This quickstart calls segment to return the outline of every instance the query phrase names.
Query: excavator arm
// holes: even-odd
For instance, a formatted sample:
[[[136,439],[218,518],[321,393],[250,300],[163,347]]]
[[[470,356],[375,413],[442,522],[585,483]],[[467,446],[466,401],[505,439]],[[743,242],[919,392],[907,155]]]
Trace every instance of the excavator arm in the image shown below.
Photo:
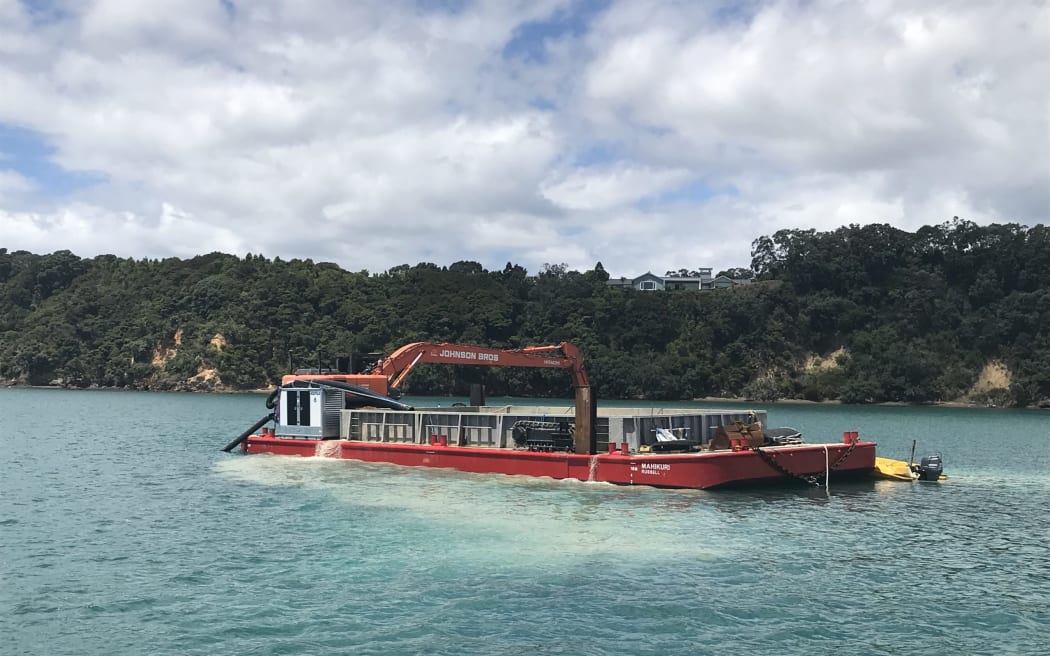
[[[370,372],[365,374],[306,372],[284,375],[282,385],[294,384],[297,380],[326,380],[355,385],[377,394],[395,396],[399,394],[401,385],[418,363],[438,363],[467,365],[554,368],[568,370],[575,390],[575,421],[574,444],[576,453],[593,453],[595,446],[593,427],[596,421],[596,411],[587,374],[583,365],[582,355],[576,346],[565,342],[556,345],[527,347],[518,349],[502,349],[447,343],[433,343],[419,342],[403,346],[375,364]]]
[[[528,347],[520,349],[502,349],[446,343],[427,343],[421,342],[406,345],[393,352],[390,356],[376,364],[373,373],[386,376],[390,390],[397,390],[419,362],[466,365],[526,367],[557,368],[569,370],[575,388],[590,387],[579,349],[571,344],[565,343],[549,346]]]
[[[502,349],[446,343],[415,343],[404,346],[376,365],[372,373],[387,377],[389,388],[396,391],[419,362],[468,365],[555,368],[568,369],[575,391],[575,423],[573,436],[575,452],[593,454],[596,446],[594,428],[596,421],[596,408],[581,353],[575,345],[564,342],[556,345],[528,347],[517,349]]]

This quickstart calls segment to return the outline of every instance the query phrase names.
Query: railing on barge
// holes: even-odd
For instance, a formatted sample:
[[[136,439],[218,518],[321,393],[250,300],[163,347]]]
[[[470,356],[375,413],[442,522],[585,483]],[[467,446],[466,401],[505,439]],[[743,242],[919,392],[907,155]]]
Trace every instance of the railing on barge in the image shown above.
[[[430,443],[434,437],[444,436],[450,446],[505,448],[514,446],[512,428],[519,421],[564,422],[571,424],[575,415],[573,406],[505,406],[419,408],[412,411],[402,411],[378,409],[345,409],[340,412],[340,435],[341,439],[395,443],[421,444]],[[683,438],[706,444],[718,428],[738,421],[748,423],[758,421],[766,425],[766,412],[759,410],[685,409],[679,408],[600,408],[595,427],[598,452],[605,452],[610,441],[616,444],[627,442],[631,450],[637,450],[641,445],[652,443],[656,428],[666,429]]]

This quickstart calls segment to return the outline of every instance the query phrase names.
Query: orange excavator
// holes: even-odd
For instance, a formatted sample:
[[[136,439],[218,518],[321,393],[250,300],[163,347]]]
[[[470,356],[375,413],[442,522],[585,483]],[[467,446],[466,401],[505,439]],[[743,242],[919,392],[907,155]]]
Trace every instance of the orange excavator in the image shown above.
[[[328,381],[356,386],[375,394],[395,398],[400,396],[400,386],[418,363],[437,363],[467,365],[556,368],[569,370],[576,397],[576,418],[575,427],[576,453],[592,453],[592,437],[596,414],[589,382],[580,351],[575,345],[564,342],[556,345],[527,347],[516,349],[502,349],[447,343],[418,342],[403,346],[374,364],[369,371],[362,373],[351,373],[344,371],[301,371],[283,376],[281,386],[294,384],[298,381],[315,382]]]
[[[557,368],[569,369],[574,387],[590,387],[580,351],[576,346],[564,342],[557,345],[529,347],[517,349],[502,349],[446,343],[433,343],[419,342],[402,346],[387,357],[376,362],[368,372],[364,373],[306,371],[282,376],[282,386],[297,380],[328,380],[356,385],[377,394],[395,397],[399,394],[401,385],[418,363],[436,363],[468,365]]]

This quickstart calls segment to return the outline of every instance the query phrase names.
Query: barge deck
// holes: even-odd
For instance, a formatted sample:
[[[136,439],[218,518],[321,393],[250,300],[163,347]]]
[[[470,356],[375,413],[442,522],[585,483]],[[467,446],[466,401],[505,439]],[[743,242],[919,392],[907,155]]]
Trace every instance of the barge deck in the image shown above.
[[[574,406],[484,406],[400,410],[371,408],[343,409],[341,393],[330,395],[324,388],[297,391],[308,396],[296,400],[297,413],[286,412],[276,418],[275,427],[247,437],[240,446],[247,453],[336,458],[410,466],[450,468],[467,472],[533,476],[661,487],[703,489],[735,484],[798,479],[824,484],[829,478],[870,473],[875,465],[875,442],[861,440],[856,432],[845,432],[842,441],[827,444],[773,443],[765,435],[766,412],[757,410],[736,411],[703,409],[604,408],[595,415],[591,453],[574,453],[575,440],[572,434]]]

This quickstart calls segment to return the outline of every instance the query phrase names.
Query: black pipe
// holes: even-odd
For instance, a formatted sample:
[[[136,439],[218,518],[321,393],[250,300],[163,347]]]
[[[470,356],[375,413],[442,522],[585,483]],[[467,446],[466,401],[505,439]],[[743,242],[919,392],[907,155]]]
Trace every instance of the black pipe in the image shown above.
[[[389,397],[379,394],[358,386],[338,381],[319,379],[295,380],[292,386],[306,386],[298,384],[303,383],[313,385],[332,387],[351,393],[361,398],[369,400],[373,406],[378,407],[402,411],[410,411],[414,409],[413,407],[399,402]]]
[[[265,416],[222,449],[225,452],[229,452],[235,448],[248,438],[252,433],[260,428],[268,422],[274,419],[274,414],[271,413]]]
[[[274,409],[276,406],[276,398],[281,388],[282,387],[278,386],[269,394],[266,400],[265,405],[267,409]]]

